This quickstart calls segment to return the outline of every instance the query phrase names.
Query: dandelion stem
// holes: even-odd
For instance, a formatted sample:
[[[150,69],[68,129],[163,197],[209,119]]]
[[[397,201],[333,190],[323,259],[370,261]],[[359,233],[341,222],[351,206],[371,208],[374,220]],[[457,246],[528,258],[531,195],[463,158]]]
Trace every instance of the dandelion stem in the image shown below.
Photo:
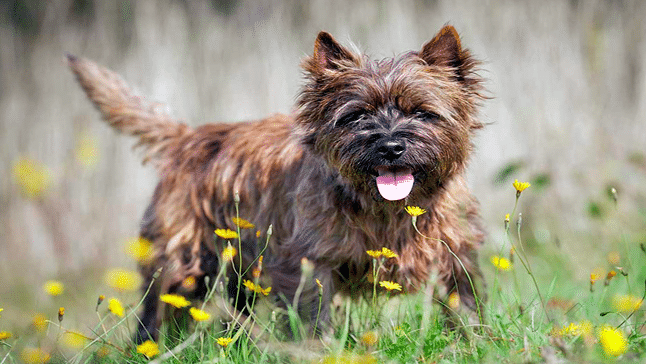
[[[319,299],[317,313],[313,330],[312,337],[314,339],[316,335],[318,324],[320,314],[322,305],[322,300],[323,296],[322,295],[322,291],[320,291],[319,295]]]
[[[107,332],[106,331],[105,325],[103,324],[103,320],[100,314],[97,309],[96,313],[99,319],[99,324],[102,329],[103,329],[103,333]]]
[[[238,246],[239,266],[237,274],[238,281],[237,284],[236,296],[234,302],[234,307],[238,307],[238,302],[240,295],[241,286],[243,274],[239,273],[242,271],[243,263],[242,258],[243,260],[242,245],[240,231],[240,225],[235,223],[238,237]],[[236,191],[234,195],[234,202],[236,213],[236,217],[238,222],[240,218],[239,213],[239,203],[240,199],[239,197],[239,193]],[[234,269],[235,271],[235,264],[232,264]]]
[[[378,269],[377,264],[377,259],[373,257],[373,295],[372,299],[373,303],[373,309],[376,308],[376,296],[377,298],[376,290],[378,279],[378,272],[381,266],[380,264]]]
[[[268,247],[268,245],[271,235],[272,230],[272,226],[270,225],[269,230],[268,228],[267,236],[265,240],[265,244],[263,248],[262,248],[254,259],[249,265],[242,273],[243,276],[252,268],[254,263],[257,262],[260,256],[264,255],[264,253]]]
[[[476,306],[477,315],[480,322],[481,323],[485,322],[484,321],[481,310],[481,302],[475,289],[475,286],[469,273],[461,260],[452,250],[446,242],[441,239],[428,237],[421,233],[417,228],[416,224],[413,224],[415,231],[423,237],[430,240],[435,240],[441,242],[447,249],[450,254],[457,260],[465,274],[468,280],[473,293]]]
[[[551,324],[552,320],[548,313],[545,303],[534,275],[529,264],[529,259],[528,261],[527,255],[524,249],[522,242],[521,233],[520,235],[521,224],[517,224],[517,235],[520,247],[521,247],[521,251],[519,251],[518,257],[521,263],[531,278],[536,290],[546,317]]]
[[[346,298],[345,315],[344,325],[339,340],[339,344],[336,355],[338,358],[338,355],[343,349],[346,345],[349,333],[350,325],[350,316],[351,300],[348,298]]]
[[[112,327],[109,330],[93,339],[80,350],[73,358],[74,359],[80,355],[88,348],[95,343],[100,341],[104,344],[114,347],[118,349],[119,348],[110,343],[106,339],[111,333],[131,316],[135,313],[138,308],[142,305],[145,299],[148,295],[156,279],[161,271],[160,267],[153,276],[147,288],[142,297],[136,305],[119,321]]]
[[[163,362],[163,361],[172,357],[175,357],[182,351],[193,343],[201,332],[200,330],[197,330],[192,334],[185,340],[181,343],[174,347],[173,349],[166,352],[158,357],[154,360],[149,362],[149,364],[157,364]]]
[[[302,272],[300,279],[299,284],[296,289],[293,301],[293,307],[294,311],[298,313],[298,307],[300,296],[301,295],[304,288],[305,282],[307,277],[305,272]]]
[[[13,349],[13,346],[11,346],[7,344],[5,344],[9,347],[10,347],[10,351],[9,349],[7,353],[3,358],[1,362],[0,360],[0,364],[6,363],[5,362],[12,350],[11,349]]]
[[[505,220],[505,235],[508,244],[511,248],[515,249],[513,244],[509,233],[511,224]],[[494,292],[498,291],[496,290],[499,278],[500,271],[496,269],[494,279],[494,287],[493,285]],[[509,216],[514,216],[518,206],[519,194],[517,194],[516,197],[514,206],[512,212]],[[505,247],[504,243],[500,248],[499,253],[498,251],[498,256],[502,256],[502,252]],[[493,301],[491,306],[495,306],[493,303]]]

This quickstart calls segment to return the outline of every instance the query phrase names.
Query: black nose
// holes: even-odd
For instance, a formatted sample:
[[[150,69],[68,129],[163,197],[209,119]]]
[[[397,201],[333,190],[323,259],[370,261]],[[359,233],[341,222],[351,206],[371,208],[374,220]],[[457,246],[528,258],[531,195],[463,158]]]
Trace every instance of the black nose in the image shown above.
[[[393,161],[399,158],[404,153],[406,148],[404,140],[400,139],[384,139],[378,142],[377,149],[377,154],[381,157],[389,161]]]

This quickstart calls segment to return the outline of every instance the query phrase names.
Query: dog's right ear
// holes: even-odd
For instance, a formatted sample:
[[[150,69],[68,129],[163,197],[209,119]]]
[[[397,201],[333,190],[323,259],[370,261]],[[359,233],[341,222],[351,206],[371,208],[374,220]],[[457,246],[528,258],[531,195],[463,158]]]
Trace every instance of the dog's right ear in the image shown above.
[[[350,51],[341,45],[328,33],[322,30],[318,35],[314,47],[314,53],[305,63],[305,69],[313,74],[322,74],[328,71],[336,71],[346,66],[357,64],[357,57]]]

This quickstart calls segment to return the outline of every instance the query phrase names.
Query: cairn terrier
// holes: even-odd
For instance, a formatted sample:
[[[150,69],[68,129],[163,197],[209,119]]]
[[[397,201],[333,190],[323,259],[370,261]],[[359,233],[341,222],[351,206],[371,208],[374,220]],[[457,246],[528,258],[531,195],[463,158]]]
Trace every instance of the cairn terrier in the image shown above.
[[[258,255],[263,254],[261,282],[267,282],[279,306],[293,305],[305,261],[311,270],[299,295],[298,311],[302,319],[320,328],[329,320],[331,300],[336,293],[371,294],[373,258],[365,252],[386,247],[398,255],[385,261],[377,279],[397,282],[407,294],[424,288],[432,275],[441,288],[441,299],[456,291],[465,309],[479,313],[481,298],[476,292],[480,276],[475,253],[484,236],[475,199],[469,193],[464,173],[472,148],[471,138],[475,130],[483,126],[476,113],[483,98],[482,78],[476,74],[478,63],[463,46],[454,27],[447,25],[419,50],[377,61],[343,47],[327,32],[319,32],[312,54],[302,62],[306,79],[293,114],[272,116],[258,121],[208,124],[192,128],[163,113],[159,105],[134,95],[118,75],[90,61],[68,55],[68,62],[85,92],[108,123],[121,132],[136,136],[146,151],[145,161],[153,162],[161,178],[142,220],[141,236],[153,242],[154,258],[140,265],[146,291],[137,342],[156,337],[165,314],[158,297],[164,293],[179,293],[197,300],[203,298],[224,264],[228,264],[226,290],[239,311],[246,311],[250,292],[239,288],[236,272],[247,272],[243,278],[254,281],[251,266],[259,273]],[[216,228],[236,230],[237,215],[254,224],[256,228],[240,230],[241,255],[229,263],[220,256],[228,241],[213,234]],[[417,206],[427,211],[416,218],[416,232],[405,206]],[[271,237],[264,235],[271,224]],[[238,248],[238,239],[229,242]]]

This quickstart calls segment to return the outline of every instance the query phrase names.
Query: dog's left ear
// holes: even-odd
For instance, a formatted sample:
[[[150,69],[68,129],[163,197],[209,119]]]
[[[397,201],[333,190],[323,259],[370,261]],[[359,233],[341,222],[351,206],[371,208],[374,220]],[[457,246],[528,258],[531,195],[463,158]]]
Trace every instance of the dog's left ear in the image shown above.
[[[432,65],[454,67],[460,74],[461,67],[468,56],[462,49],[460,38],[454,27],[450,25],[446,25],[438,32],[434,38],[423,46],[419,55],[427,64]]]

